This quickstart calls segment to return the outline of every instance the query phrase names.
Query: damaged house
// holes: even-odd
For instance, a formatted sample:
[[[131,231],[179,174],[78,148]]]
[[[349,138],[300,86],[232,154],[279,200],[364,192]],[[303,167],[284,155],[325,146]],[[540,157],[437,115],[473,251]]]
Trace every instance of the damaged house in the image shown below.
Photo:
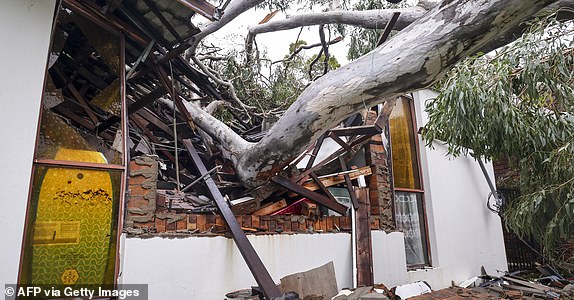
[[[3,175],[0,188],[2,233],[1,282],[68,286],[130,284],[148,284],[150,299],[222,299],[227,292],[259,285],[269,299],[283,293],[275,285],[288,275],[332,263],[337,289],[382,283],[389,287],[424,280],[437,290],[481,274],[481,268],[493,274],[507,269],[500,218],[484,205],[491,191],[479,164],[471,157],[447,158],[444,146],[436,142],[433,149],[425,146],[418,133],[427,120],[423,102],[436,94],[430,90],[420,90],[360,111],[327,131],[278,171],[272,167],[266,184],[248,185],[222,151],[209,144],[209,134],[194,122],[189,102],[197,101],[207,108],[228,96],[204,72],[181,57],[190,39],[201,31],[189,21],[195,13],[205,20],[218,21],[223,11],[202,0],[159,1],[11,0],[0,4],[0,62],[3,72],[0,82],[0,113]],[[259,142],[269,129],[268,120],[259,119],[253,127],[238,115],[231,129],[248,142]],[[493,178],[492,166],[486,162],[487,174]]]

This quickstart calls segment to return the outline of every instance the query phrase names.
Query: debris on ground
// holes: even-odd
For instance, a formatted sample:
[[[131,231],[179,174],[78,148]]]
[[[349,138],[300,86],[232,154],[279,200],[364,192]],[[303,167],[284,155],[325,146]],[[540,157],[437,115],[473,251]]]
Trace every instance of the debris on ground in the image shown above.
[[[419,281],[390,288],[382,284],[337,290],[337,285],[333,262],[330,262],[322,266],[306,271],[286,276],[281,279],[280,290],[284,293],[280,300],[370,300],[378,299],[395,300],[407,299],[414,300],[438,300],[442,299],[455,300],[480,299],[491,300],[505,299],[526,300],[538,299],[557,300],[574,299],[574,280],[565,278],[554,271],[551,275],[544,271],[537,275],[538,279],[532,280],[518,276],[519,272],[507,273],[502,276],[489,276],[483,268],[482,275],[473,277],[447,288],[435,290],[425,281]],[[257,292],[257,287],[233,292],[226,295],[227,299],[248,300],[264,299]]]

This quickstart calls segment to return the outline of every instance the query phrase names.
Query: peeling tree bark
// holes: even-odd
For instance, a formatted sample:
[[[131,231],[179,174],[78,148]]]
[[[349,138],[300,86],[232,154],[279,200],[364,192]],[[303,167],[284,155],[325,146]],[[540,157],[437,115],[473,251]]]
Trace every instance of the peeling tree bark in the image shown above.
[[[398,9],[387,9],[356,11],[333,11],[314,13],[301,14],[292,16],[286,19],[268,22],[263,24],[259,24],[248,28],[248,34],[253,37],[258,34],[288,30],[305,26],[332,24],[339,24],[350,25],[360,27],[367,29],[382,29],[390,19],[395,12],[400,12],[401,14],[393,29],[396,30],[401,30],[416,21],[441,1],[433,0],[426,1],[421,1],[414,7]],[[574,8],[574,0],[560,0],[547,8],[553,10],[559,8]]]
[[[302,26],[306,26],[332,24],[340,24],[351,25],[371,29],[382,29],[396,11],[402,13],[395,26],[396,30],[401,30],[415,21],[427,12],[427,9],[419,6],[401,9],[386,9],[358,11],[334,11],[319,13],[312,13],[295,15],[283,20],[279,20],[253,26],[248,29],[250,35],[255,35],[263,33],[273,32],[298,28]]]
[[[302,152],[322,134],[352,114],[381,102],[386,98],[392,98],[404,93],[430,86],[444,76],[445,72],[461,59],[480,51],[488,51],[508,43],[522,22],[529,19],[542,9],[558,1],[542,0],[445,0],[391,39],[366,55],[320,78],[309,86],[271,129],[261,141],[255,144],[245,142],[222,123],[198,108],[192,111],[196,124],[221,143],[221,147],[231,151],[229,158],[234,164],[243,183],[250,187],[260,186]]]

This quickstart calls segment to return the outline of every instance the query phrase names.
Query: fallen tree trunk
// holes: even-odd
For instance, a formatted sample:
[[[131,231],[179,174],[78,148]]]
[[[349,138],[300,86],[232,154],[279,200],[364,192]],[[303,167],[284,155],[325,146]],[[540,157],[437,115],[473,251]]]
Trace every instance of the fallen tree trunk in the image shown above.
[[[461,59],[480,51],[488,51],[501,46],[513,39],[522,22],[529,19],[542,9],[558,1],[514,0],[448,0],[442,2],[391,39],[368,54],[318,79],[305,90],[260,142],[253,144],[246,142],[236,135],[228,133],[224,124],[208,116],[203,110],[194,110],[193,115],[197,124],[215,139],[223,149],[233,149],[229,159],[234,163],[239,177],[246,186],[255,187],[263,184],[301,153],[322,134],[349,116],[365,108],[383,102],[385,98],[395,97],[401,94],[430,86],[442,77],[448,69]],[[204,128],[201,124],[207,125],[213,128]]]

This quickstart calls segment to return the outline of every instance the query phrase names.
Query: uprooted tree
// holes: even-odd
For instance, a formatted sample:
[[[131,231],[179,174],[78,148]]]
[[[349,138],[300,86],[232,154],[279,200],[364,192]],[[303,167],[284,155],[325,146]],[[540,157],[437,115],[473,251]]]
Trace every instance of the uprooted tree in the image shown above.
[[[248,187],[254,188],[266,183],[271,177],[290,163],[322,134],[362,108],[385,102],[390,105],[395,97],[401,94],[430,86],[440,80],[450,68],[462,59],[480,51],[485,52],[501,46],[515,39],[523,29],[523,22],[532,18],[547,8],[560,5],[572,5],[572,1],[530,0],[447,0],[443,1],[421,1],[415,8],[403,8],[396,28],[402,30],[386,42],[365,55],[311,82],[262,139],[256,143],[246,141],[225,124],[194,103],[186,103],[195,124],[205,132],[221,150],[224,156],[232,162],[241,181]],[[297,16],[281,21],[270,22],[250,28],[247,43],[248,51],[256,34],[293,28],[301,26],[337,23],[374,28],[375,24],[385,24],[390,18],[394,10],[384,9],[359,12],[347,11],[334,11]],[[233,85],[203,63],[196,52],[201,41],[207,36],[219,29],[239,15],[263,2],[259,0],[230,2],[220,20],[207,26],[192,41],[187,56],[226,91],[226,100],[238,109],[247,110],[251,108],[238,98]]]

